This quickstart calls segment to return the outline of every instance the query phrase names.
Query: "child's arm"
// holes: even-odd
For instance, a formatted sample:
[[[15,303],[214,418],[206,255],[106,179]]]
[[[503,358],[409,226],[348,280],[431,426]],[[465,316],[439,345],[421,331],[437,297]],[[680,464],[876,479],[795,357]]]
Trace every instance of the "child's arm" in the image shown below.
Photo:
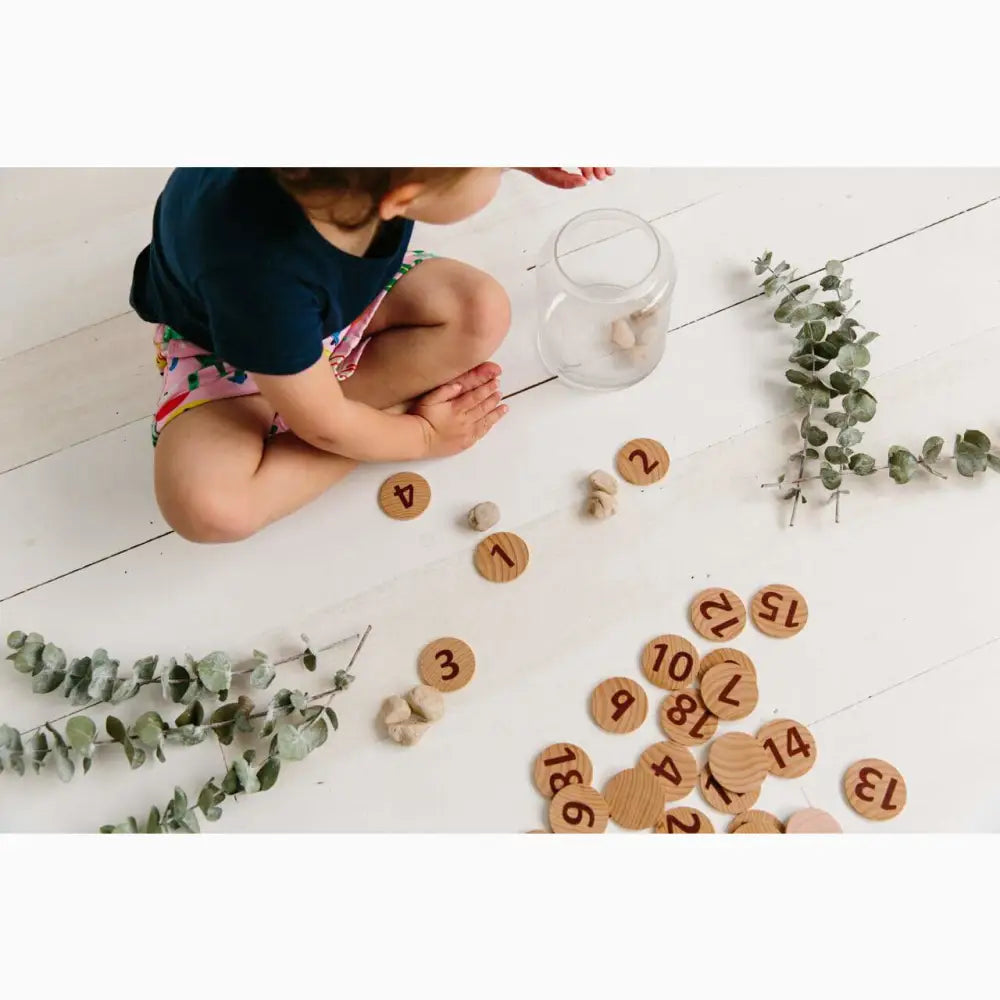
[[[347,399],[324,358],[305,371],[290,376],[254,375],[261,392],[297,436],[319,449],[363,462],[402,461],[455,454],[475,444],[508,410],[501,403],[496,381],[463,393],[459,384],[446,385],[421,398],[411,413],[396,415],[388,414],[362,403]]]

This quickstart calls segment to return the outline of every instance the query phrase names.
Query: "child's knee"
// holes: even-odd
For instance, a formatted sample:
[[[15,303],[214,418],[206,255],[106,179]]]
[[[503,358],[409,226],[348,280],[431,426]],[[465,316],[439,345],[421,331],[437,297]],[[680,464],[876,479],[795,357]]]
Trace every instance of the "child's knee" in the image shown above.
[[[511,319],[511,307],[509,298],[503,286],[489,275],[479,273],[463,298],[463,328],[468,331],[474,342],[477,360],[488,358],[502,342],[509,330]]]
[[[212,544],[229,543],[243,540],[255,534],[263,525],[244,502],[228,491],[200,490],[186,497],[160,500],[160,508],[165,519],[178,535],[193,543]]]

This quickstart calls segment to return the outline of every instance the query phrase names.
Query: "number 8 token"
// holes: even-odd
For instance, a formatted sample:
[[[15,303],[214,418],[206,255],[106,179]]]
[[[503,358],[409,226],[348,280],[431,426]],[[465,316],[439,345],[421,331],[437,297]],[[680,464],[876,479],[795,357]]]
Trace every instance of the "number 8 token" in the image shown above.
[[[607,804],[601,795],[592,787],[574,784],[564,787],[552,798],[549,809],[549,822],[553,833],[603,833],[608,825],[609,813]]]

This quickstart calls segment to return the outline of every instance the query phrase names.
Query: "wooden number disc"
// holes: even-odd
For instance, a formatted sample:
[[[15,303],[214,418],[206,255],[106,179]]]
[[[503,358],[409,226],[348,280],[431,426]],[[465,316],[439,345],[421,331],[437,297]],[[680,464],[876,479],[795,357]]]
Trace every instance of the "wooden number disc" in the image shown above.
[[[794,778],[802,776],[810,770],[815,762],[817,753],[815,739],[809,730],[802,724],[790,719],[778,719],[768,723],[759,730],[756,737],[758,741],[767,751],[770,758],[769,773],[782,778]]]
[[[822,833],[842,833],[842,828],[835,818],[823,810],[808,808],[800,811],[792,815],[788,820],[786,826],[786,833],[791,834]]]
[[[713,775],[707,763],[699,773],[699,787],[703,796],[710,807],[726,814],[735,815],[749,811],[756,802],[759,796],[759,787],[746,793],[740,794],[729,790],[720,785]]]
[[[754,595],[751,604],[751,615],[755,624],[759,630],[772,637],[785,638],[795,635],[804,627],[808,619],[808,606],[803,595],[793,588],[785,585],[772,585],[763,588]]]
[[[660,709],[660,723],[663,730],[670,739],[683,746],[693,746],[705,743],[716,733],[719,720],[707,708],[699,692],[693,689],[671,693],[663,702]]]
[[[422,682],[445,693],[459,690],[468,684],[475,672],[475,654],[469,645],[460,639],[452,637],[446,637],[435,640],[423,648],[418,659],[418,672]]]
[[[650,829],[664,813],[666,799],[662,784],[645,768],[637,767],[622,771],[612,777],[603,789],[603,797],[607,804],[610,816],[618,825],[631,830]]]
[[[756,672],[753,662],[746,654],[736,649],[728,647],[723,647],[712,650],[702,658],[697,671],[697,680],[701,682],[705,674],[714,667],[722,663],[733,663],[743,666],[747,669]]]
[[[667,811],[657,822],[654,828],[654,833],[665,834],[709,834],[714,833],[714,828],[711,822],[705,814],[696,809],[688,807],[676,807]]]
[[[393,474],[381,484],[378,499],[379,505],[389,517],[400,520],[409,520],[417,517],[425,511],[430,503],[431,491],[428,482],[420,475],[410,472]]]
[[[561,743],[548,746],[537,756],[534,767],[534,783],[541,794],[546,798],[550,798],[566,786],[572,784],[590,785],[593,777],[593,767],[588,755],[578,746],[568,743]]]
[[[712,773],[722,786],[732,792],[745,793],[759,788],[769,771],[771,760],[769,754],[754,737],[744,733],[735,732],[725,734],[714,741],[709,748],[709,764]]]
[[[777,834],[784,833],[785,829],[777,817],[765,811],[757,810],[751,810],[735,817],[730,824],[729,833],[754,834]]]
[[[648,680],[658,687],[670,690],[679,690],[693,685],[699,662],[699,654],[693,645],[681,636],[668,634],[660,636],[650,641],[644,648],[641,658],[642,669]]]
[[[609,816],[608,806],[602,796],[592,787],[572,784],[562,789],[552,798],[549,808],[549,823],[553,833],[578,833],[589,834],[603,833],[607,827]]]
[[[865,818],[882,821],[892,819],[905,808],[907,794],[905,782],[902,775],[893,765],[878,759],[864,759],[850,766],[844,777],[844,791],[849,803],[853,809]]]
[[[684,798],[694,787],[697,781],[698,768],[694,756],[687,748],[669,741],[661,741],[647,748],[641,756],[638,766],[648,769],[664,789],[666,803],[676,801]]]
[[[591,712],[595,722],[604,730],[614,733],[628,733],[638,728],[646,718],[648,707],[647,697],[643,688],[636,682],[626,677],[614,677],[601,682],[593,691],[590,704]]]
[[[742,601],[734,592],[723,588],[712,588],[700,592],[693,600],[690,607],[690,617],[693,626],[698,633],[707,639],[715,641],[727,641],[735,637],[743,630],[746,620],[746,610]]]
[[[499,532],[488,536],[478,544],[475,551],[474,560],[477,571],[485,578],[494,582],[509,582],[521,575],[527,567],[529,560],[529,551],[526,543],[518,535],[507,532]]]
[[[723,662],[713,667],[705,673],[700,686],[700,691],[705,704],[712,713],[725,720],[738,720],[746,717],[756,708],[758,701],[758,688],[755,670],[732,662]]]
[[[616,466],[619,473],[625,480],[634,485],[649,485],[662,479],[669,469],[670,459],[665,447],[654,439],[641,438],[628,441],[618,452],[616,458]]]

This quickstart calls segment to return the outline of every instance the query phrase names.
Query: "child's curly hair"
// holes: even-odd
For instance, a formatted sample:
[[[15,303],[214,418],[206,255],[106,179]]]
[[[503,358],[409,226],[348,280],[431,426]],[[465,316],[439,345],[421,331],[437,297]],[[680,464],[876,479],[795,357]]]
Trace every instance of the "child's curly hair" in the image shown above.
[[[459,167],[383,167],[379,168],[305,167],[271,168],[271,172],[285,191],[295,197],[308,200],[328,213],[329,221],[341,228],[350,231],[361,229],[375,219],[381,200],[394,189],[411,182],[422,182],[445,187],[455,182],[471,168]]]

